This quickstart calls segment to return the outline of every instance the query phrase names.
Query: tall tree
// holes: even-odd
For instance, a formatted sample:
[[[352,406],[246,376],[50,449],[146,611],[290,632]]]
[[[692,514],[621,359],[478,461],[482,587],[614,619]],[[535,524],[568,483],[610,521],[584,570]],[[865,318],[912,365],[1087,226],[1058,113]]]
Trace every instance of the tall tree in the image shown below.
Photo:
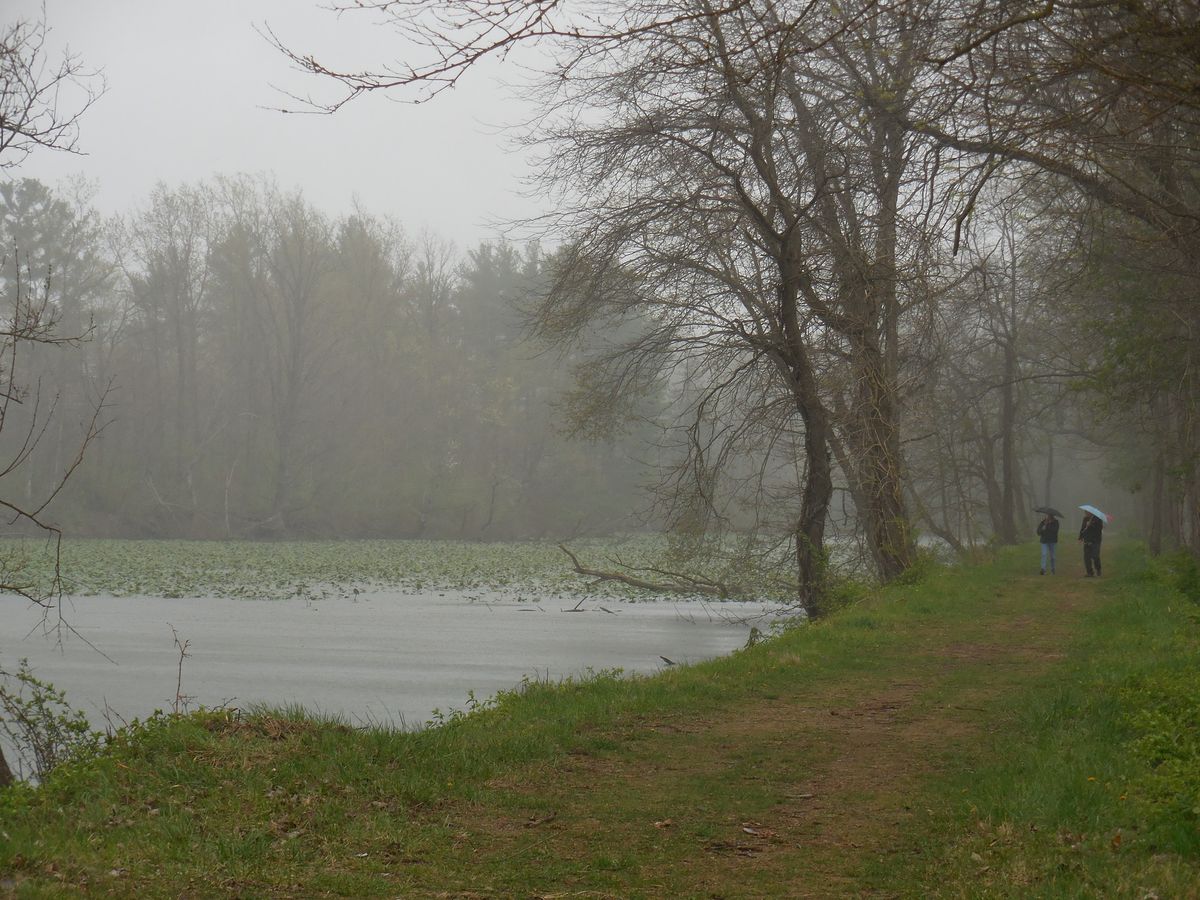
[[[132,220],[125,236],[126,272],[143,339],[154,362],[152,389],[155,393],[158,426],[145,435],[149,446],[158,442],[170,464],[153,488],[178,517],[185,532],[193,524],[199,505],[195,470],[211,424],[202,397],[200,352],[204,320],[212,308],[212,247],[216,241],[218,225],[212,202],[204,188],[188,187],[172,190],[160,184],[152,191],[147,208]]]
[[[1117,231],[1177,284],[1190,286],[1172,293],[1170,335],[1195,334],[1200,328],[1200,305],[1195,302],[1200,275],[1200,105],[1196,91],[1200,70],[1195,5],[1189,2],[1127,3],[1111,0],[1083,4],[1025,1],[1006,4],[973,3],[962,5],[959,33],[938,52],[938,78],[947,89],[943,115],[921,118],[899,114],[906,127],[931,137],[977,167],[982,180],[997,170],[999,164],[1040,171],[1059,180],[1096,207],[1084,220],[1105,223],[1099,246],[1109,248]],[[1146,314],[1145,294],[1140,290],[1130,292],[1111,311],[1124,322],[1123,339],[1109,340],[1094,302],[1079,325],[1095,333],[1094,375],[1098,410],[1131,410],[1119,398],[1144,389],[1153,366],[1130,368],[1129,346],[1150,347],[1163,336],[1162,320]],[[1171,393],[1147,419],[1182,440],[1178,485],[1188,512],[1187,543],[1200,554],[1200,439],[1189,425],[1200,413],[1200,397],[1185,374],[1188,362],[1154,387],[1161,398]]]
[[[81,337],[91,333],[93,321],[112,282],[113,266],[104,256],[99,216],[88,206],[86,193],[73,198],[69,193],[54,191],[32,178],[0,184],[0,245],[6,249],[0,257],[0,277],[12,288],[24,279],[26,288],[39,291],[56,333]],[[58,345],[31,345],[24,350],[24,378],[33,386],[40,402],[27,404],[24,409],[56,412],[51,423],[48,417],[36,426],[40,433],[45,425],[39,452],[25,467],[23,492],[26,503],[56,483],[66,462],[75,455],[78,437],[71,429],[87,421],[104,386],[97,384],[89,370],[85,351],[65,353]],[[14,409],[13,424],[26,418]]]
[[[921,223],[936,199],[923,179],[921,147],[863,97],[886,93],[897,104],[918,104],[920,9],[869,19],[866,34],[858,30],[858,9],[822,12],[748,3],[719,14],[704,5],[674,7],[691,13],[668,26],[641,29],[636,14],[618,52],[607,46],[589,59],[583,47],[552,83],[549,118],[540,120],[548,179],[580,197],[559,219],[578,237],[562,278],[540,318],[551,325],[650,303],[663,327],[634,352],[658,351],[665,361],[710,347],[723,361],[708,371],[751,375],[760,364],[777,373],[805,433],[805,482],[795,534],[803,595],[811,596],[818,581],[825,523],[833,485],[829,449],[835,430],[878,572],[889,579],[911,563],[914,546],[904,506],[900,430],[903,319],[923,301],[907,279],[921,267]],[[635,276],[628,290],[604,292],[622,272]],[[649,3],[636,11],[648,20],[661,7]]]
[[[408,4],[372,3],[401,31],[433,48],[435,60],[412,60],[401,74],[335,73],[306,56],[292,56],[316,74],[337,79],[349,90],[332,108],[368,90],[405,88],[433,94],[459,78],[480,59],[541,40],[563,50],[547,67],[546,176],[572,206],[556,223],[581,236],[570,260],[579,276],[563,278],[561,293],[589,295],[588,278],[612,279],[619,268],[634,271],[638,292],[681,307],[690,295],[702,297],[720,285],[727,294],[716,310],[694,300],[695,323],[678,316],[671,340],[681,340],[688,327],[722,329],[727,341],[777,371],[806,434],[806,482],[795,530],[802,594],[811,595],[820,578],[825,523],[833,485],[830,442],[837,446],[877,568],[885,578],[901,572],[913,559],[913,540],[905,509],[900,436],[903,315],[921,298],[905,291],[905,277],[922,251],[920,212],[927,217],[940,201],[924,177],[929,158],[899,120],[925,115],[928,60],[940,24],[938,3],[815,5],[742,2],[540,4],[535,2],[445,4],[431,1]],[[818,381],[817,348],[833,349],[845,362],[845,377]],[[689,241],[672,243],[661,221]],[[542,322],[562,322],[562,317],[547,309]]]
[[[17,167],[34,149],[74,150],[79,119],[94,98],[96,79],[85,74],[76,58],[65,55],[55,66],[45,50],[46,24],[44,20],[18,20],[0,30],[0,168]],[[77,343],[84,335],[59,334],[49,292],[49,276],[21,264],[18,249],[12,248],[11,269],[0,278],[0,294],[9,312],[0,328],[0,433],[13,424],[9,415],[28,393],[18,359],[28,347]],[[77,455],[63,468],[61,478],[39,499],[22,503],[10,494],[0,500],[14,521],[23,521],[51,535],[60,547],[61,529],[40,517],[80,462],[84,450],[97,432],[101,399],[89,426],[85,428]],[[6,559],[1,566],[0,589],[17,593],[47,605],[59,589],[58,566],[48,595],[24,580],[19,560]],[[23,441],[0,469],[0,479],[11,476],[30,461],[38,443],[36,416]],[[61,88],[74,83],[83,91],[82,100],[71,109],[59,105]],[[14,775],[0,751],[0,787],[12,782]],[[9,247],[4,248],[3,259],[8,260]]]

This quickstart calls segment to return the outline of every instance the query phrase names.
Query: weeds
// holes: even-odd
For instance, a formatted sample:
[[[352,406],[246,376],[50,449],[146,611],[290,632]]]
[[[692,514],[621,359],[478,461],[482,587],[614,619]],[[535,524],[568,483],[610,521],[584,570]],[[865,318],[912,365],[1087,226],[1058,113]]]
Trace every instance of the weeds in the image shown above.
[[[1192,553],[1182,549],[1160,558],[1159,571],[1165,570],[1167,582],[1189,600],[1194,603],[1200,604],[1200,564]]]
[[[21,659],[15,673],[0,669],[0,727],[16,753],[17,777],[42,780],[54,769],[77,758],[93,755],[101,745],[105,736],[91,729],[84,714],[70,707],[63,692],[34,676],[26,659]]]
[[[1133,756],[1140,764],[1133,782],[1128,789],[1149,825],[1159,836],[1171,843],[1185,842],[1182,850],[1200,853],[1200,707],[1196,704],[1200,693],[1200,673],[1193,669],[1158,673],[1132,679],[1121,691],[1122,704],[1129,710],[1124,719],[1134,736],[1128,745]]]

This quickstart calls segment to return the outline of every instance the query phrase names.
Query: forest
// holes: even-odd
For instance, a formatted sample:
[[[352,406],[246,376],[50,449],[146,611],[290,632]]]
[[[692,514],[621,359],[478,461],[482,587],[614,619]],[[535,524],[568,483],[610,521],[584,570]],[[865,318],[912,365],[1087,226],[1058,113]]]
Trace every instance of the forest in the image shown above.
[[[25,464],[23,502],[48,491],[77,451],[97,408],[99,430],[53,512],[78,534],[207,538],[290,536],[511,538],[626,528],[637,475],[631,447],[616,440],[572,442],[560,427],[556,405],[569,381],[570,359],[523,339],[514,303],[537,290],[547,263],[537,248],[485,243],[461,255],[449,241],[429,234],[412,239],[393,221],[364,212],[334,220],[264,179],[231,176],[208,184],[158,188],[140,209],[116,221],[104,221],[83,202],[28,179],[0,186],[8,286],[31,281],[47,295],[60,334],[84,337],[75,347],[36,346],[25,363],[32,394],[3,435],[14,442],[36,433],[40,451]]]
[[[426,17],[371,3],[390,25],[441,50],[436,64],[413,60],[404,78],[340,73],[282,45],[296,63],[347,89],[331,110],[375,89],[438,94],[480,59],[535,43],[557,47],[527,89],[542,111],[522,137],[554,210],[522,230],[523,238],[457,249],[453,235],[411,234],[386,212],[330,216],[267,176],[229,175],[159,187],[113,218],[93,210],[86,185],[51,186],[14,176],[0,190],[4,294],[13,310],[3,434],[9,500],[85,535],[215,538],[348,537],[558,538],[648,528],[668,530],[695,552],[790,555],[800,601],[819,614],[832,548],[856,547],[859,561],[885,581],[907,571],[932,542],[957,550],[1030,538],[1034,506],[1102,502],[1154,549],[1200,547],[1200,478],[1197,471],[1197,183],[1196,24],[1185,4],[980,4],[917,0],[817,7],[769,3],[644,3],[583,13],[538,3],[465,3],[458,18],[438,3],[413,3]]]

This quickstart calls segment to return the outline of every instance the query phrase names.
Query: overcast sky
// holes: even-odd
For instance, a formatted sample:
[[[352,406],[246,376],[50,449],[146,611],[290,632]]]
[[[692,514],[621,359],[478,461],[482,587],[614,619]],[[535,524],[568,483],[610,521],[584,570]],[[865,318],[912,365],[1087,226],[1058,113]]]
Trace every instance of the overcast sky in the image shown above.
[[[356,69],[394,60],[401,48],[396,37],[362,13],[338,17],[315,0],[43,0],[54,47],[68,45],[85,66],[103,71],[108,89],[82,120],[79,156],[40,151],[8,175],[35,177],[51,183],[78,173],[98,183],[97,205],[106,213],[127,212],[141,205],[157,180],[171,185],[241,172],[273,174],[284,188],[300,187],[311,203],[333,215],[349,210],[355,195],[369,211],[393,215],[412,232],[426,228],[468,247],[495,234],[489,223],[529,214],[535,207],[522,196],[525,166],[495,126],[521,118],[521,107],[494,80],[496,70],[472,72],[458,87],[419,107],[374,96],[357,101],[335,115],[285,115],[266,108],[290,103],[274,86],[301,93],[332,89],[298,72],[254,28],[267,24],[295,50]],[[38,17],[42,0],[3,0],[3,21]]]

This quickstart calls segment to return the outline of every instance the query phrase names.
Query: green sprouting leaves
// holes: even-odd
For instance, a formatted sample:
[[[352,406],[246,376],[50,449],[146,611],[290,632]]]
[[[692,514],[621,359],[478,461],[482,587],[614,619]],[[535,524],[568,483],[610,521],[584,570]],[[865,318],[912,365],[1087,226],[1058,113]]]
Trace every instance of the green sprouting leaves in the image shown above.
[[[17,776],[43,779],[60,764],[93,753],[100,745],[103,735],[92,730],[84,714],[70,707],[63,692],[34,676],[27,660],[22,659],[14,673],[0,668],[0,729],[16,752]]]

